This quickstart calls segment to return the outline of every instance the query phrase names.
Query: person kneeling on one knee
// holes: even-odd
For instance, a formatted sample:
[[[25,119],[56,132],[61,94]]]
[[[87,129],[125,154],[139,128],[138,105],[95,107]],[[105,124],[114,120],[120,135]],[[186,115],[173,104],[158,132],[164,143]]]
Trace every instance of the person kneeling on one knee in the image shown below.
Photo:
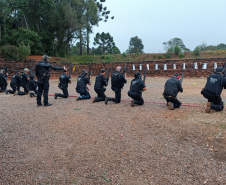
[[[181,102],[177,99],[177,95],[180,91],[182,94],[183,90],[183,87],[182,89],[181,83],[179,79],[180,79],[180,76],[178,74],[174,74],[171,78],[166,81],[165,86],[165,87],[163,95],[167,102],[167,107],[168,105],[170,110],[174,110],[174,108],[179,108],[181,106]]]
[[[87,83],[90,87],[91,85],[90,79],[87,76],[88,73],[87,70],[83,70],[81,75],[78,76],[76,91],[76,92],[80,94],[77,99],[77,101],[80,100],[87,99],[91,99],[90,93],[88,92],[89,90],[88,86],[87,88]]]
[[[221,96],[221,94],[223,90],[223,88],[226,89],[226,79],[222,74],[226,71],[224,71],[225,69],[221,67],[217,67],[214,73],[211,74],[207,79],[207,80],[206,84],[204,88],[201,92],[202,95],[208,100],[207,105],[205,112],[208,113],[209,113],[211,109],[215,110],[216,111],[221,111],[224,109],[224,105]]]
[[[143,80],[141,78],[142,76],[140,72],[136,72],[138,73],[135,73],[135,77],[131,82],[130,90],[128,92],[128,96],[132,98],[134,100],[131,100],[131,106],[134,107],[134,104],[141,105],[145,104],[144,103],[144,101],[142,97],[142,91],[146,91],[147,89],[145,85]]]

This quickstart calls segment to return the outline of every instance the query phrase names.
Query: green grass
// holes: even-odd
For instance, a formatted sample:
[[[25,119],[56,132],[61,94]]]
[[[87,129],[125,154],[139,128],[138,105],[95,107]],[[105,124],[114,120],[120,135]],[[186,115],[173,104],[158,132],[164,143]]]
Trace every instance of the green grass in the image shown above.
[[[206,125],[209,125],[211,123],[207,122],[200,122]]]
[[[226,129],[226,124],[220,124],[219,127],[223,129]]]

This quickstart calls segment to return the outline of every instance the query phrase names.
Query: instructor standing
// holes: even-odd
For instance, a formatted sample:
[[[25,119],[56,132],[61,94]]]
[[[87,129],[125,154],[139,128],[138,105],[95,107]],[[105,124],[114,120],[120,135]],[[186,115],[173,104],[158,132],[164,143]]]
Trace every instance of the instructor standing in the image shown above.
[[[37,106],[41,106],[42,105],[41,100],[42,93],[44,92],[44,106],[50,106],[53,104],[48,103],[48,99],[49,85],[49,69],[57,70],[61,70],[65,69],[63,67],[53,66],[49,64],[49,59],[51,58],[46,55],[42,56],[43,60],[36,64],[36,72],[38,87],[37,102]]]

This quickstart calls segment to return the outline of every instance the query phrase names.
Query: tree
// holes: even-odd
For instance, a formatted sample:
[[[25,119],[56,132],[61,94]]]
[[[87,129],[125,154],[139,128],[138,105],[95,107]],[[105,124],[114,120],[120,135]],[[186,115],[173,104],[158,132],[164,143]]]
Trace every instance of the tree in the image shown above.
[[[121,53],[118,47],[116,46],[115,45],[112,49],[112,54],[121,54]]]
[[[183,42],[182,39],[178,38],[174,38],[168,41],[169,42],[164,42],[163,44],[165,51],[169,51],[168,50],[172,45],[174,49],[175,46],[178,46],[181,50],[185,52],[189,52],[191,50],[187,48],[186,47]]]
[[[139,38],[137,37],[139,36],[134,36],[136,37],[133,37],[130,39],[128,51],[126,52],[131,53],[143,53],[144,46],[141,39]]]
[[[198,46],[194,49],[193,53],[195,56],[199,56],[200,54],[200,47]]]
[[[181,48],[180,47],[176,45],[174,48],[174,52],[178,57],[181,52]]]
[[[94,43],[92,44],[96,45],[94,46],[99,45],[99,49],[101,49],[102,54],[106,52],[111,53],[112,49],[115,45],[113,38],[109,33],[105,33],[103,31],[100,35],[100,33],[97,33],[95,38],[94,39]]]
[[[218,44],[217,47],[218,50],[225,49],[226,49],[226,44],[220,43],[222,44]]]

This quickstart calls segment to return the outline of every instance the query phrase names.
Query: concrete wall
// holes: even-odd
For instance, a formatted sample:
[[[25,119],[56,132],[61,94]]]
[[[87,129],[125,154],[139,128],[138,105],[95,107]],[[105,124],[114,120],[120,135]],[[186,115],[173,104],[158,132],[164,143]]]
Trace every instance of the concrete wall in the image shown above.
[[[204,58],[202,59],[195,59],[173,60],[169,60],[149,61],[131,62],[127,63],[127,76],[134,76],[134,73],[139,71],[143,74],[146,67],[149,66],[149,70],[147,70],[147,77],[170,77],[172,74],[177,73],[181,75],[184,70],[185,74],[185,77],[206,77],[214,71],[214,67],[222,67],[226,61],[226,58]],[[9,80],[14,75],[14,71],[18,70],[22,71],[25,67],[31,69],[38,61],[30,59],[31,60],[25,60],[17,62],[13,60],[8,60],[0,59],[0,69],[8,65],[9,73]],[[117,66],[122,66],[124,69],[125,62],[116,63],[104,63],[92,64],[92,68],[91,71],[93,76],[97,75],[101,69],[105,68],[106,69],[111,68],[110,76]],[[84,69],[88,70],[89,68],[88,64],[81,64],[77,65],[72,65],[75,66],[75,70],[72,74],[73,77],[75,77],[82,73],[83,68]],[[51,79],[59,78],[61,71],[51,71]],[[53,63],[50,64],[63,67],[64,66],[68,68],[71,66],[67,63],[61,64]],[[207,65],[207,69],[203,69],[203,65]],[[158,65],[158,69],[156,71],[156,65]],[[140,65],[142,66],[142,70],[140,70]],[[135,66],[135,70],[133,70],[133,66]],[[176,66],[176,69],[173,68]],[[182,68],[185,67],[185,70]]]

